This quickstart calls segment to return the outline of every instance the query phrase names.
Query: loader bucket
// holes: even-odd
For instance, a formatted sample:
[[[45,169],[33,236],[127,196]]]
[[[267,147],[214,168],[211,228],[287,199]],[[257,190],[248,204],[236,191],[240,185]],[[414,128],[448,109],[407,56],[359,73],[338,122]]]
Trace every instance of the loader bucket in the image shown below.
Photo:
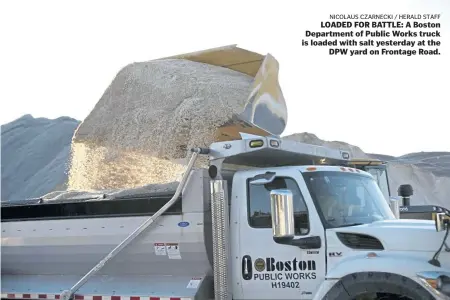
[[[68,188],[78,190],[97,190],[140,187],[144,185],[175,182],[185,170],[184,164],[190,148],[197,147],[207,147],[214,142],[242,139],[240,134],[247,134],[263,136],[280,136],[286,127],[287,117],[287,108],[278,80],[278,62],[270,54],[262,55],[232,45],[223,47],[130,64],[119,71],[94,108],[77,129],[72,140],[72,155]],[[197,95],[195,89],[212,89],[208,97]],[[206,167],[208,163],[206,156],[197,160],[195,167]],[[225,93],[236,95],[236,103],[225,102]],[[201,70],[197,78],[203,78],[201,82],[190,79],[196,70]],[[223,80],[231,80],[220,85],[219,73],[224,72]],[[209,71],[217,77],[210,81]],[[198,66],[199,63],[216,67]],[[200,117],[193,110],[201,111]],[[167,69],[172,62],[173,69]],[[183,87],[188,80],[188,85]]]
[[[230,45],[196,52],[167,57],[161,59],[184,59],[196,62],[204,63],[222,67],[246,74],[254,78],[251,90],[248,96],[245,107],[242,108],[242,112],[234,117],[217,129],[216,137],[217,141],[223,141],[241,139],[240,133],[244,133],[263,136],[270,136],[268,135],[280,136],[286,127],[287,121],[287,107],[278,81],[279,65],[277,60],[271,54],[263,55],[240,48],[235,45]]]

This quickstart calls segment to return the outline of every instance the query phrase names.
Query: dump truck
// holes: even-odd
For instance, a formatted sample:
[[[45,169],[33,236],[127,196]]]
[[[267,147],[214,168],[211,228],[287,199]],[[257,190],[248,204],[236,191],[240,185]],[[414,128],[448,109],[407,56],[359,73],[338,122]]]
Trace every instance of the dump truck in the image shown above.
[[[396,205],[390,206],[375,179],[369,172],[351,166],[351,152],[280,139],[280,124],[286,124],[286,114],[282,108],[284,99],[266,96],[275,93],[278,84],[276,62],[272,56],[256,56],[236,47],[221,50],[220,58],[223,66],[236,67],[261,75],[259,89],[265,85],[266,92],[255,93],[248,102],[250,115],[240,114],[218,130],[218,140],[207,147],[194,148],[178,187],[173,191],[111,197],[107,194],[91,199],[60,199],[53,201],[35,199],[2,205],[1,270],[1,299],[149,300],[314,299],[448,299],[450,295],[450,254],[446,242],[450,227],[446,218],[447,212],[439,212],[434,220],[403,220],[396,218]],[[205,61],[218,54],[213,51],[184,57]],[[208,168],[195,168],[195,162],[201,156],[208,157]],[[258,118],[258,111],[274,120],[278,118],[280,122],[265,122]],[[272,66],[272,76],[263,76],[266,65]],[[265,103],[261,111],[256,106]],[[264,102],[257,99],[264,96]]]

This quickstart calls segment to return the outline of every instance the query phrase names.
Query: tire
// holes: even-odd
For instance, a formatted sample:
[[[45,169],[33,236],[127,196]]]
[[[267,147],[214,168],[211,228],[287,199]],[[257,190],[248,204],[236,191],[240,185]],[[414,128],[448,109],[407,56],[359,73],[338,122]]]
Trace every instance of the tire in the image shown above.
[[[361,272],[348,275],[342,278],[339,282],[335,284],[325,296],[322,300],[352,300],[356,297],[365,294],[382,293],[393,294],[406,297],[413,300],[435,300],[431,293],[414,281],[408,278],[396,274],[380,272]]]

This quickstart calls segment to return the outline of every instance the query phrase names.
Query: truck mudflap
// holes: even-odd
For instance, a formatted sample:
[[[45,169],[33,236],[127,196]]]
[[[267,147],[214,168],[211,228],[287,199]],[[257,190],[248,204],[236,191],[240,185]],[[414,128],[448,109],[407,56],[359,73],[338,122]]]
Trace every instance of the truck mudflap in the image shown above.
[[[212,278],[205,276],[180,277],[170,276],[94,276],[83,286],[76,292],[72,299],[77,300],[186,300],[207,299],[212,297]],[[1,299],[60,299],[62,291],[73,285],[79,278],[78,276],[40,275],[2,275],[1,282]]]

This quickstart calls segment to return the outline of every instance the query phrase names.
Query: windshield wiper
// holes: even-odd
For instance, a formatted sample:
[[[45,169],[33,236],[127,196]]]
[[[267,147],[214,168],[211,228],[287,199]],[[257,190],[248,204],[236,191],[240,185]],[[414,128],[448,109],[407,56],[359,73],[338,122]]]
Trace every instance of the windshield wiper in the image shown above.
[[[349,227],[354,226],[362,225],[365,223],[350,223],[349,224],[345,224],[338,226],[333,227],[335,228]]]

